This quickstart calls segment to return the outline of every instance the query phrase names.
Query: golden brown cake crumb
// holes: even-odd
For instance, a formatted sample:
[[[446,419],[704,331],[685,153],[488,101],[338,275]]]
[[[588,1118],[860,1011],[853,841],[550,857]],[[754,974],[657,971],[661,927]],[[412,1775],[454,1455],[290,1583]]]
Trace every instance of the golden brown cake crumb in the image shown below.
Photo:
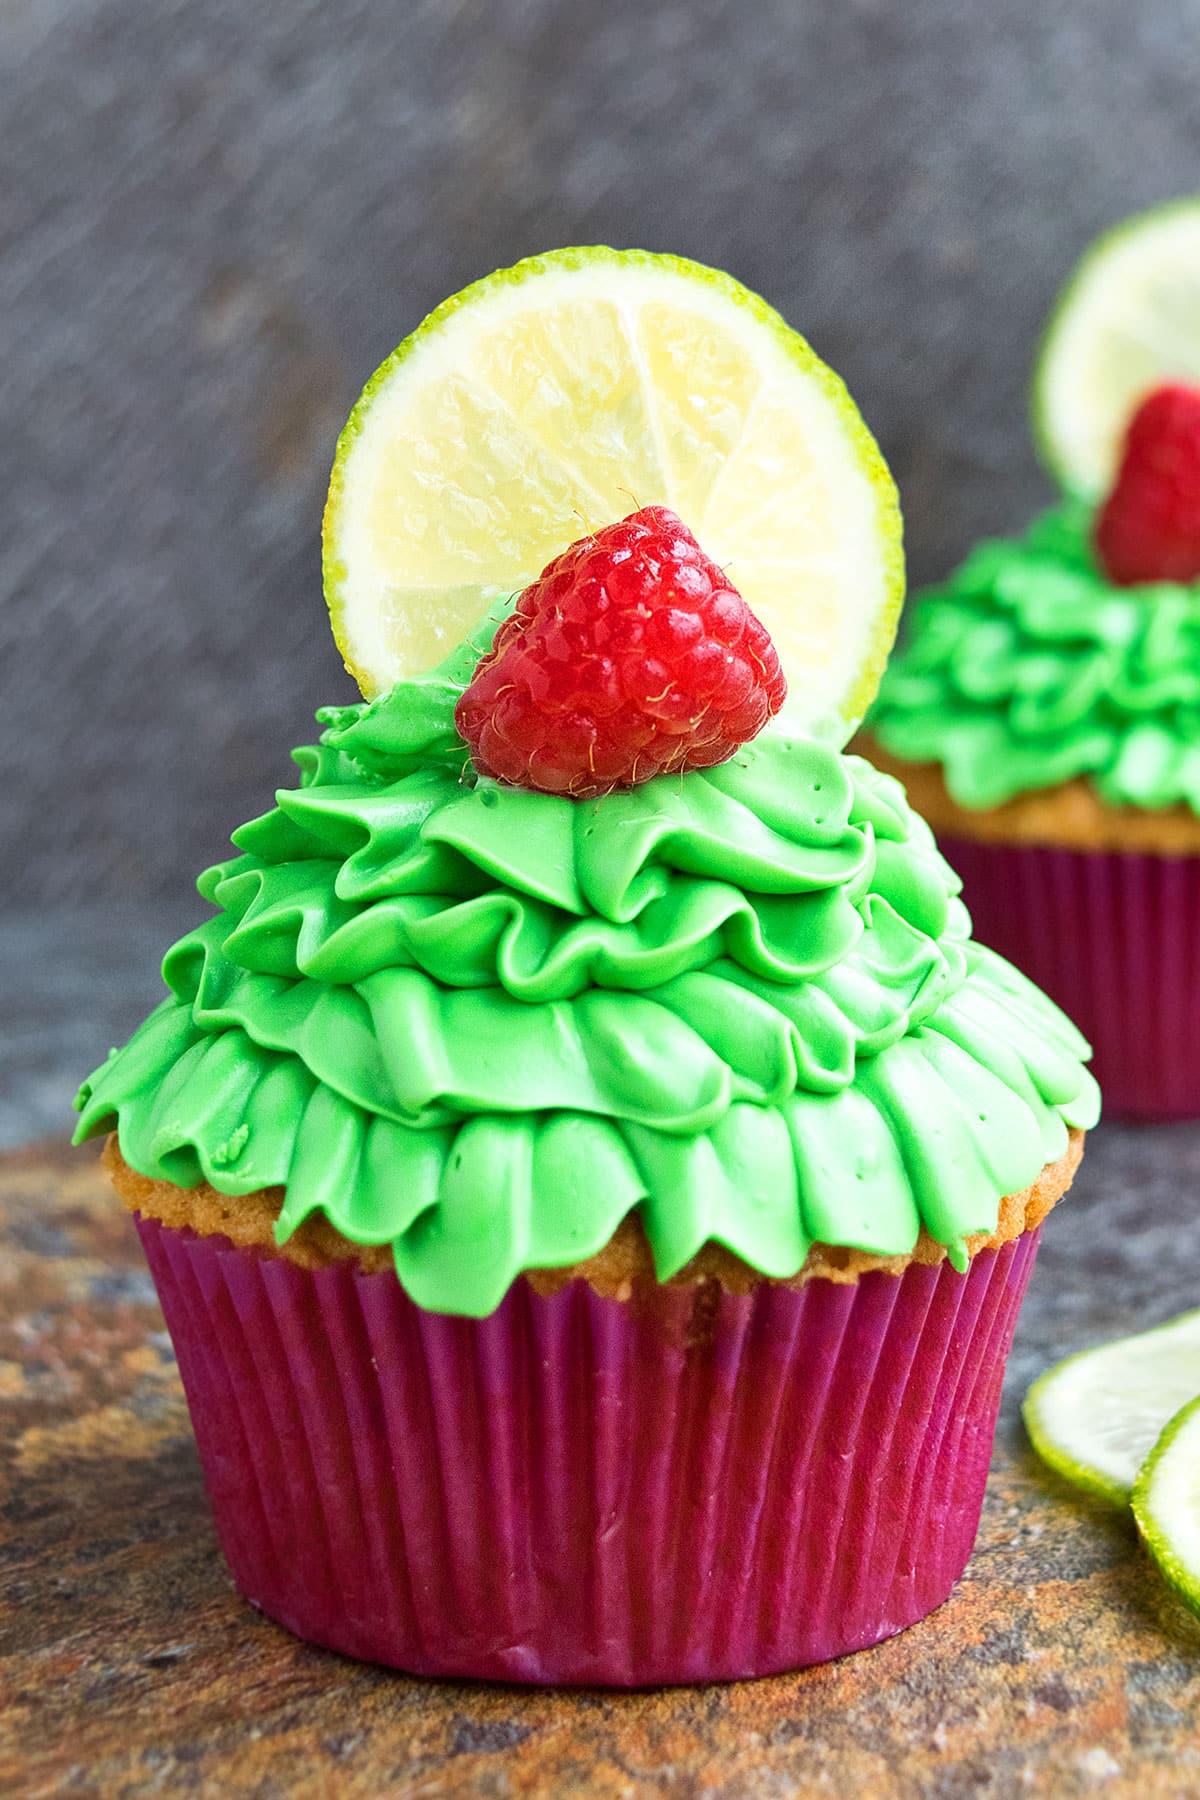
[[[283,1200],[278,1186],[235,1198],[220,1193],[206,1182],[190,1190],[140,1175],[124,1161],[114,1132],[106,1141],[102,1158],[118,1194],[128,1208],[176,1229],[188,1228],[202,1236],[223,1235],[236,1245],[311,1268],[341,1260],[354,1260],[366,1272],[393,1268],[391,1245],[359,1246],[345,1239],[322,1217],[311,1218],[282,1246],[276,1245],[272,1231]],[[653,1257],[639,1218],[635,1213],[623,1220],[607,1245],[593,1257],[563,1268],[531,1271],[524,1277],[539,1294],[552,1293],[580,1276],[599,1294],[627,1300],[636,1281],[654,1279]],[[1069,1188],[1083,1154],[1084,1132],[1075,1130],[1062,1157],[1045,1167],[1031,1187],[1001,1200],[996,1231],[966,1238],[971,1255],[1003,1244],[1036,1227]],[[910,1255],[881,1256],[846,1247],[814,1244],[800,1272],[776,1284],[794,1289],[815,1278],[850,1284],[874,1269],[900,1276],[911,1262],[932,1265],[946,1259],[946,1250],[923,1229]],[[715,1282],[734,1293],[744,1293],[766,1278],[724,1247],[710,1243],[670,1280],[672,1285]]]
[[[975,842],[1056,846],[1085,851],[1122,851],[1177,856],[1200,856],[1200,817],[1184,804],[1157,811],[1107,805],[1089,781],[1079,778],[1050,788],[1018,795],[998,806],[981,809],[963,808],[947,791],[941,765],[934,763],[912,764],[892,756],[870,737],[862,736],[853,748],[903,783],[914,810],[923,815],[937,836],[948,835]]]

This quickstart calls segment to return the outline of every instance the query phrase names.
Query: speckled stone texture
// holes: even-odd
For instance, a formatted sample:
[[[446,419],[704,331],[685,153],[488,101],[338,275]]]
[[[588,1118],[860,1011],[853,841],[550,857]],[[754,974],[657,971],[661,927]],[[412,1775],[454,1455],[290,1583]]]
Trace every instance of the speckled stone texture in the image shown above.
[[[1196,185],[1200,156],[1200,9],[1193,0],[989,0],[762,0],[408,0],[400,7],[312,0],[17,0],[0,9],[0,343],[0,493],[0,898],[182,893],[197,866],[224,854],[227,830],[263,804],[318,703],[348,696],[318,598],[317,526],[335,433],[364,377],[432,303],[497,264],[563,242],[646,243],[725,264],[775,302],[848,377],[902,482],[915,575],[939,573],[979,530],[1015,527],[1044,494],[1025,435],[1024,388],[1032,346],[1052,293],[1096,230],[1131,209]]]
[[[91,1151],[32,1150],[0,1160],[0,1793],[142,1800],[165,1793],[294,1800],[495,1800],[501,1796],[763,1800],[978,1800],[1183,1797],[1200,1792],[1200,1628],[1159,1585],[1126,1520],[1076,1496],[1038,1464],[1023,1442],[1015,1405],[1029,1378],[1060,1353],[1195,1304],[1200,1258],[1185,1208],[1200,1176],[1200,1127],[1096,1133],[1075,1190],[1051,1218],[1018,1336],[979,1542],[963,1583],[942,1610],[900,1637],[831,1666],[763,1682],[629,1694],[424,1683],[303,1646],[239,1600],[215,1544],[177,1372],[131,1224],[108,1191]]]

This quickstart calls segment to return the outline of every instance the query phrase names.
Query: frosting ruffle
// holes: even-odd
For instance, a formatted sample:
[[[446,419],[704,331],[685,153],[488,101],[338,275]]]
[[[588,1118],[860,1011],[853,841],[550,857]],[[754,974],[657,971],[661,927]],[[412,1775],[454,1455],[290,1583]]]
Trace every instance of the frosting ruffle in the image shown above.
[[[80,1092],[80,1139],[118,1124],[124,1158],[147,1176],[241,1193],[282,1184],[281,1241],[317,1211],[353,1242],[392,1244],[400,1280],[427,1309],[485,1315],[523,1269],[572,1263],[599,1250],[631,1208],[639,1207],[661,1278],[678,1271],[706,1241],[721,1242],[768,1276],[793,1275],[816,1239],[891,1255],[910,1251],[923,1223],[963,1267],[967,1234],[994,1229],[1001,1195],[1022,1189],[1097,1112],[1083,1041],[1058,1011],[1012,969],[972,943],[956,880],[895,782],[862,761],[771,728],[729,763],[583,804],[477,780],[452,725],[461,680],[453,666],[367,705],[325,712],[322,743],[296,753],[302,783],[234,836],[239,856],[203,874],[199,889],[218,911],[168,952],[163,970],[171,995]]]
[[[891,753],[910,762],[940,762],[948,791],[961,805],[976,808],[996,806],[1018,794],[1086,776],[1107,803],[1159,810],[1182,802],[1200,813],[1200,583],[1115,587],[1103,576],[1091,551],[1091,510],[1072,502],[1042,515],[1023,540],[983,542],[946,584],[927,591],[912,604],[905,641],[885,675],[868,727]]]

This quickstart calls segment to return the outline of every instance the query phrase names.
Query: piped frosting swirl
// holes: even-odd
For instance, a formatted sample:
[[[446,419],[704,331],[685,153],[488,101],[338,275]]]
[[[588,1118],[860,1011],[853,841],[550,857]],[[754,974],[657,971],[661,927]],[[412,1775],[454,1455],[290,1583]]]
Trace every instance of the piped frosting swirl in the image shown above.
[[[1058,1010],[1010,967],[974,943],[954,877],[896,783],[861,760],[771,728],[727,764],[581,803],[477,780],[453,727],[453,707],[475,651],[461,652],[432,677],[402,684],[370,705],[327,710],[321,743],[296,752],[301,784],[233,836],[239,854],[199,879],[214,914],[170,949],[163,966],[170,996],[81,1090],[79,1138],[118,1126],[124,1158],[144,1174],[190,1187],[203,1178],[230,1195],[282,1184],[281,1241],[316,1211],[352,1242],[392,1245],[399,1277],[418,1304],[435,1311],[487,1314],[523,1269],[565,1265],[593,1255],[637,1206],[662,1279],[715,1240],[770,1277],[795,1274],[815,1240],[894,1255],[911,1250],[923,1223],[964,1267],[968,1234],[994,1229],[1000,1196],[1023,1189],[1098,1110],[1084,1043]]]
[[[921,595],[910,606],[905,643],[888,668],[869,725],[884,749],[911,763],[941,763],[948,792],[962,806],[988,809],[1023,793],[1086,777],[1108,804],[1160,810],[1182,803],[1200,814],[1200,583],[1112,586],[1095,561],[1091,546],[1091,509],[1073,502],[1042,515],[1023,539],[981,543],[948,582]]]

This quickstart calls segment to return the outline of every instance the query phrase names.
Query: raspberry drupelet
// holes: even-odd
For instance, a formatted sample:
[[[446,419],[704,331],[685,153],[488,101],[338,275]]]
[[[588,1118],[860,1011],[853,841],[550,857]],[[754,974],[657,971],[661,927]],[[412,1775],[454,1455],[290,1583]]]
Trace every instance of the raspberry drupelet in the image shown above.
[[[707,557],[683,522],[665,506],[647,506],[569,546],[521,595],[456,706],[456,722],[479,772],[502,781],[577,799],[591,798],[662,775],[712,766],[728,759],[779,711],[787,691],[771,637],[720,568]]]

